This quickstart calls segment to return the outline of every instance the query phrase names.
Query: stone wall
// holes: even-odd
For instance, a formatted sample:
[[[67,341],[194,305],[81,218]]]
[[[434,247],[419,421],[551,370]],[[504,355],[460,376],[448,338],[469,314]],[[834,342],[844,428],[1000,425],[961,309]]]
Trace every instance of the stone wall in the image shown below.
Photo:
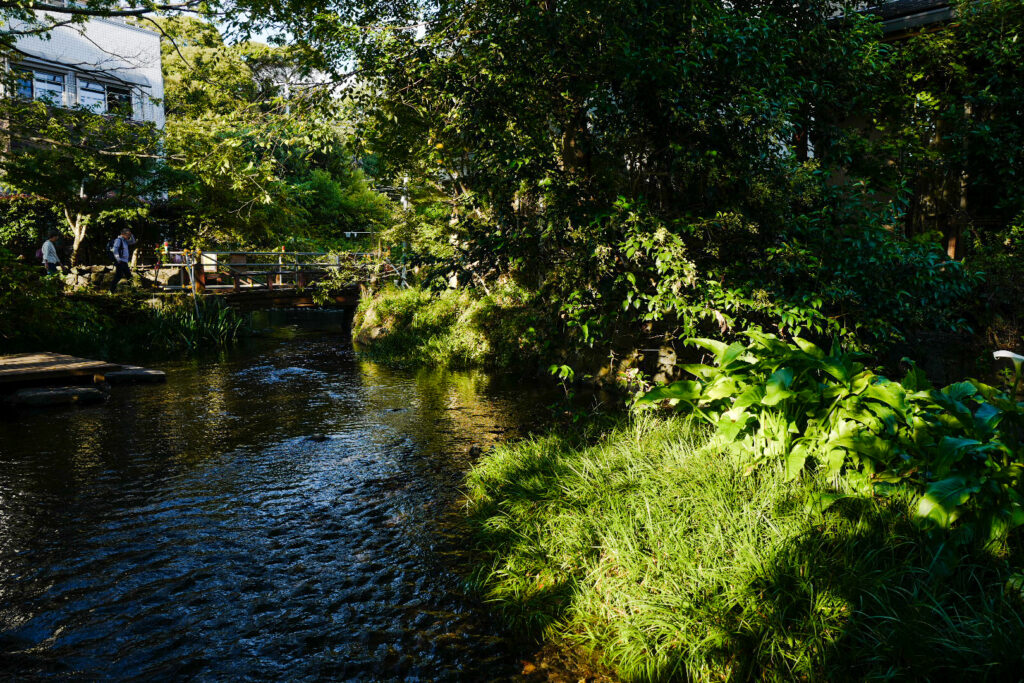
[[[86,288],[101,289],[109,288],[115,273],[115,268],[112,264],[96,266],[77,266],[71,267],[65,277],[66,284],[73,289],[82,289]],[[180,268],[155,270],[152,266],[132,268],[133,282],[138,286],[150,289],[170,283],[178,284],[180,276]]]

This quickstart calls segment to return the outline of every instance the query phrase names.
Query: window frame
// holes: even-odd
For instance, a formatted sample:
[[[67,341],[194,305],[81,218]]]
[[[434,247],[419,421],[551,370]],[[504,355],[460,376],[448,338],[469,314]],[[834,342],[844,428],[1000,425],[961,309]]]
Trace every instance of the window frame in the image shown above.
[[[107,114],[109,109],[108,104],[107,85],[101,81],[84,78],[77,78],[78,91],[77,96],[77,104],[82,107],[89,109],[98,114]],[[94,95],[98,94],[102,97],[94,102],[101,105],[101,110],[98,111],[82,102],[82,92],[92,93]],[[97,90],[88,86],[98,86]]]
[[[33,67],[28,67],[27,71],[32,74],[31,84],[32,86],[32,99],[53,105],[62,106],[67,106],[67,99],[68,79],[67,74]],[[37,83],[51,84],[56,85],[56,79],[59,79],[60,91],[60,100],[55,102],[46,97],[41,97]],[[51,81],[45,80],[45,76],[55,80]],[[55,92],[49,89],[45,89],[44,92]]]

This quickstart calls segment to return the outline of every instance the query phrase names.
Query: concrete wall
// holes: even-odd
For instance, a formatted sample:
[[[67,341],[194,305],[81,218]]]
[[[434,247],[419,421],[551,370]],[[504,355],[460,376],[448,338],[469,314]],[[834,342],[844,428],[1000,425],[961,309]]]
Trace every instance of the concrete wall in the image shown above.
[[[164,110],[162,102],[164,93],[161,63],[160,38],[156,32],[130,25],[116,19],[94,18],[81,25],[63,26],[53,29],[49,37],[25,36],[18,40],[17,48],[28,56],[18,58],[17,64],[63,73],[66,77],[64,106],[77,105],[78,78],[83,77],[131,87],[133,95],[133,119],[153,122],[162,127],[164,123]],[[18,22],[11,22],[11,28],[17,28]]]

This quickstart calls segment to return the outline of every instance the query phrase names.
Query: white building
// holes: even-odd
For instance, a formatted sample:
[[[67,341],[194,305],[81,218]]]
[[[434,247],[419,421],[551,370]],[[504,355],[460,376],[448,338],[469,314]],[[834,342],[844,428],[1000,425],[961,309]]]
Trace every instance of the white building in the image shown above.
[[[122,113],[137,121],[153,121],[160,127],[164,126],[163,83],[159,34],[117,19],[90,18],[86,23],[54,27],[48,37],[32,35],[19,37],[9,66],[17,77],[17,92],[24,97],[46,100],[61,106],[84,106],[98,113]],[[17,23],[12,21],[8,28],[17,29]]]

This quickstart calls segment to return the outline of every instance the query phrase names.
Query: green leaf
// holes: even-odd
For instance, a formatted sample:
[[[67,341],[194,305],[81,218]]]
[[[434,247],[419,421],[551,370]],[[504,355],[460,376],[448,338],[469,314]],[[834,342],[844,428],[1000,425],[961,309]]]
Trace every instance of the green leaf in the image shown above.
[[[728,346],[723,355],[720,361],[720,365],[724,367],[728,366],[742,354],[746,351],[746,346],[739,342],[735,342]]]
[[[907,407],[907,400],[906,391],[899,384],[889,382],[885,383],[874,383],[868,386],[861,395],[866,398],[868,398],[878,401],[887,405],[902,416],[905,415]]]
[[[753,418],[749,413],[742,413],[736,420],[724,415],[718,422],[717,427],[719,436],[729,443],[735,441]]]
[[[713,353],[717,362],[721,367],[723,358],[729,346],[722,342],[717,340],[702,338],[692,338],[687,340],[687,343],[703,348]]]
[[[785,459],[787,480],[791,480],[796,479],[804,468],[807,457],[807,452],[804,446],[801,444],[792,449]]]
[[[853,498],[852,495],[833,492],[811,492],[808,504],[806,507],[807,511],[812,512],[823,513],[836,503],[841,500]]]
[[[722,375],[709,385],[705,389],[701,398],[710,401],[737,395],[738,389],[736,382],[728,376]]]
[[[647,393],[636,401],[636,405],[645,405],[655,403],[664,400],[675,399],[689,402],[700,398],[702,388],[700,382],[689,380],[682,380],[663,387],[659,387]]]
[[[959,508],[969,500],[971,495],[977,491],[978,487],[968,485],[965,478],[961,476],[954,476],[932,483],[918,502],[916,516],[922,520],[927,520],[937,525],[941,528],[948,529],[960,514]]]
[[[773,406],[795,394],[789,389],[794,379],[794,371],[790,368],[781,368],[773,373],[766,384],[765,396],[762,402],[764,405]]]
[[[706,379],[718,375],[720,372],[719,368],[712,366],[701,364],[684,364],[679,366],[682,370],[698,377]]]
[[[798,337],[794,337],[793,342],[805,353],[818,360],[823,360],[826,356],[824,351],[812,343]]]
[[[765,390],[763,387],[754,385],[749,387],[743,391],[733,404],[733,409],[740,409],[759,404],[763,402],[765,395]]]

